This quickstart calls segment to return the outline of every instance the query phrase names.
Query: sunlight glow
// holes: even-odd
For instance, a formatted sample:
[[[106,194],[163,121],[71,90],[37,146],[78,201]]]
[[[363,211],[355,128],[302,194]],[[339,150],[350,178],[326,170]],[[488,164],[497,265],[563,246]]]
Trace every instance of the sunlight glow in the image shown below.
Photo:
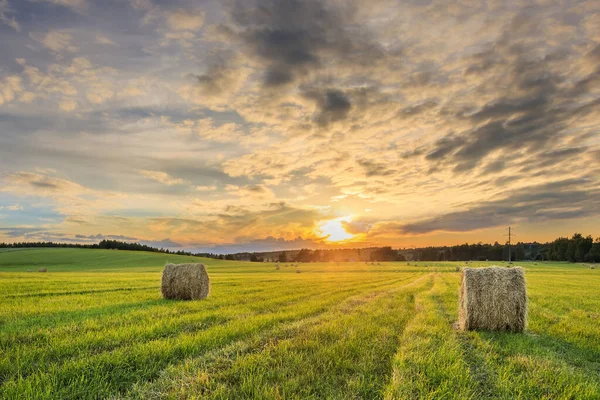
[[[334,219],[319,222],[317,230],[320,234],[327,236],[325,240],[332,242],[337,242],[342,241],[353,238],[355,236],[347,232],[343,227],[342,222],[351,222],[353,218],[349,217],[342,217]]]

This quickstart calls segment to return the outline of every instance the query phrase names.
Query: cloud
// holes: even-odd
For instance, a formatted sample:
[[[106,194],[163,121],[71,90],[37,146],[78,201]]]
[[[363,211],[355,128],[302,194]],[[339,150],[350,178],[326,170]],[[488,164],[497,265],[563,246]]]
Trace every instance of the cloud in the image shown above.
[[[72,34],[67,31],[55,30],[50,30],[46,34],[34,33],[30,33],[30,37],[44,45],[48,49],[56,53],[67,52],[76,52],[79,48],[72,44],[73,37]]]
[[[197,30],[203,26],[204,22],[205,15],[203,11],[198,11],[179,9],[168,13],[167,18],[167,22],[170,28],[177,31],[184,30],[188,30],[193,31]]]
[[[363,221],[347,221],[341,220],[340,223],[346,232],[354,235],[361,234],[365,234],[369,232],[372,226],[372,223]]]
[[[175,178],[171,177],[168,173],[160,171],[143,170],[139,170],[140,174],[148,178],[160,183],[167,185],[180,185],[188,183],[180,178]]]
[[[213,191],[217,189],[218,188],[214,185],[199,185],[194,188],[198,191],[203,191],[201,192],[208,191]]]
[[[535,34],[537,27],[533,21],[526,21],[521,13],[515,17],[504,33],[490,48],[472,56],[471,63],[465,70],[465,74],[476,82],[482,78],[479,90],[485,90],[490,98],[481,104],[474,99],[469,107],[454,114],[454,118],[463,119],[470,128],[458,134],[451,133],[437,140],[426,155],[426,159],[436,163],[453,165],[456,172],[470,171],[495,152],[513,153],[520,151],[538,152],[551,150],[564,137],[576,118],[581,118],[587,114],[591,92],[588,82],[598,77],[598,71],[594,71],[580,79],[568,75],[569,69],[565,66],[573,63],[571,54],[564,50],[557,50],[544,54],[536,54],[535,42],[530,45],[524,41],[523,34]]]
[[[573,179],[544,184],[513,191],[503,198],[466,205],[462,211],[456,211],[408,224],[388,225],[387,229],[395,227],[403,234],[424,234],[437,231],[454,232],[465,232],[521,222],[526,222],[530,224],[543,221],[557,221],[596,216],[600,215],[600,187],[597,182],[587,179]]]
[[[72,100],[64,100],[59,102],[59,108],[64,111],[66,112],[70,112],[75,110],[77,108],[78,104],[76,101]]]
[[[247,185],[243,186],[231,185],[227,185],[225,188],[226,191],[236,196],[241,197],[248,197],[262,199],[271,199],[275,197],[272,191],[263,185]]]
[[[318,112],[315,119],[318,124],[322,126],[326,126],[333,122],[345,119],[352,106],[350,99],[340,90],[330,89],[323,91],[310,90],[303,94],[307,97],[314,100],[318,108]]]
[[[393,175],[396,171],[389,169],[387,164],[370,160],[360,159],[356,162],[364,169],[366,177],[380,176],[384,176]]]
[[[22,81],[21,77],[14,75],[5,77],[3,80],[0,80],[0,105],[11,102],[16,99],[19,94],[23,92]]]
[[[325,65],[328,58],[341,57],[349,63],[363,63],[368,56],[380,55],[379,46],[369,40],[369,36],[353,19],[351,7],[344,8],[340,5],[321,1],[304,1],[292,0],[276,1],[271,0],[258,2],[238,1],[230,11],[232,19],[239,34],[238,38],[249,51],[253,58],[265,66],[263,81],[264,87],[276,87],[293,82],[309,74],[311,70],[320,69]]]
[[[103,45],[113,46],[117,46],[119,45],[106,36],[105,36],[101,34],[97,34],[95,40],[96,43]]]
[[[13,11],[8,2],[8,0],[0,0],[0,22],[12,28],[17,32],[21,32],[21,26],[16,20],[14,16],[10,17],[7,15],[13,12]]]
[[[89,5],[87,0],[32,0],[34,1],[50,3],[51,4],[65,7],[70,9],[79,13],[86,11],[88,9]]]
[[[83,194],[87,192],[87,189],[76,183],[68,180],[39,173],[29,172],[22,171],[22,172],[6,174],[4,177],[5,186],[0,190],[7,192],[24,195],[44,196],[78,194]]]
[[[5,206],[0,206],[0,210],[16,211],[20,211],[24,210],[23,206],[19,204],[13,204],[15,205]]]

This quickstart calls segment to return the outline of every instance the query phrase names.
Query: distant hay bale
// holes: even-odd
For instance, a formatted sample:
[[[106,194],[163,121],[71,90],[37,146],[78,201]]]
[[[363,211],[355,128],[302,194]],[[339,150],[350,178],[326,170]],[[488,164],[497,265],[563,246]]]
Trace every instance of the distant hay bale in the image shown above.
[[[494,266],[486,268],[463,268],[459,305],[459,328],[463,330],[492,330],[523,332],[527,325],[527,312],[528,304],[525,278],[523,269],[519,267],[507,268]]]
[[[595,266],[592,265],[590,268],[593,269],[595,269]]]
[[[204,265],[200,263],[190,263],[186,264],[167,264],[163,272],[161,286],[161,291],[164,298],[169,299],[190,300],[203,299],[207,297],[210,291],[210,281]]]
[[[297,268],[296,273],[300,273],[302,272],[298,269]]]
[[[275,266],[276,270],[280,270],[280,266],[278,265]]]
[[[41,268],[37,271],[40,272],[47,272],[47,268]]]
[[[458,266],[456,266],[455,270],[456,272],[460,272],[461,270],[462,269]]]

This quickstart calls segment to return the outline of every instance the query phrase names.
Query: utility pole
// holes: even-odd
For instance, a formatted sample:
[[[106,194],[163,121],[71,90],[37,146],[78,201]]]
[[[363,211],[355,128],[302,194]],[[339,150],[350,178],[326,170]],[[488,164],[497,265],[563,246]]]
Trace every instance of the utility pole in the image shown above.
[[[511,228],[509,225],[508,230],[508,261],[510,264],[511,260]]]

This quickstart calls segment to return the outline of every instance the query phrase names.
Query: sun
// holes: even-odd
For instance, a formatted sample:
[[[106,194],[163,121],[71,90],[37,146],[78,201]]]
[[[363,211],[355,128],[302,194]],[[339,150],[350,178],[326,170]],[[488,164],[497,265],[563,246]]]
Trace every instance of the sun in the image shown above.
[[[347,232],[341,222],[351,222],[353,218],[349,217],[341,217],[335,219],[323,221],[319,222],[317,229],[319,233],[326,236],[326,240],[332,242],[338,242],[353,238],[355,236]]]

